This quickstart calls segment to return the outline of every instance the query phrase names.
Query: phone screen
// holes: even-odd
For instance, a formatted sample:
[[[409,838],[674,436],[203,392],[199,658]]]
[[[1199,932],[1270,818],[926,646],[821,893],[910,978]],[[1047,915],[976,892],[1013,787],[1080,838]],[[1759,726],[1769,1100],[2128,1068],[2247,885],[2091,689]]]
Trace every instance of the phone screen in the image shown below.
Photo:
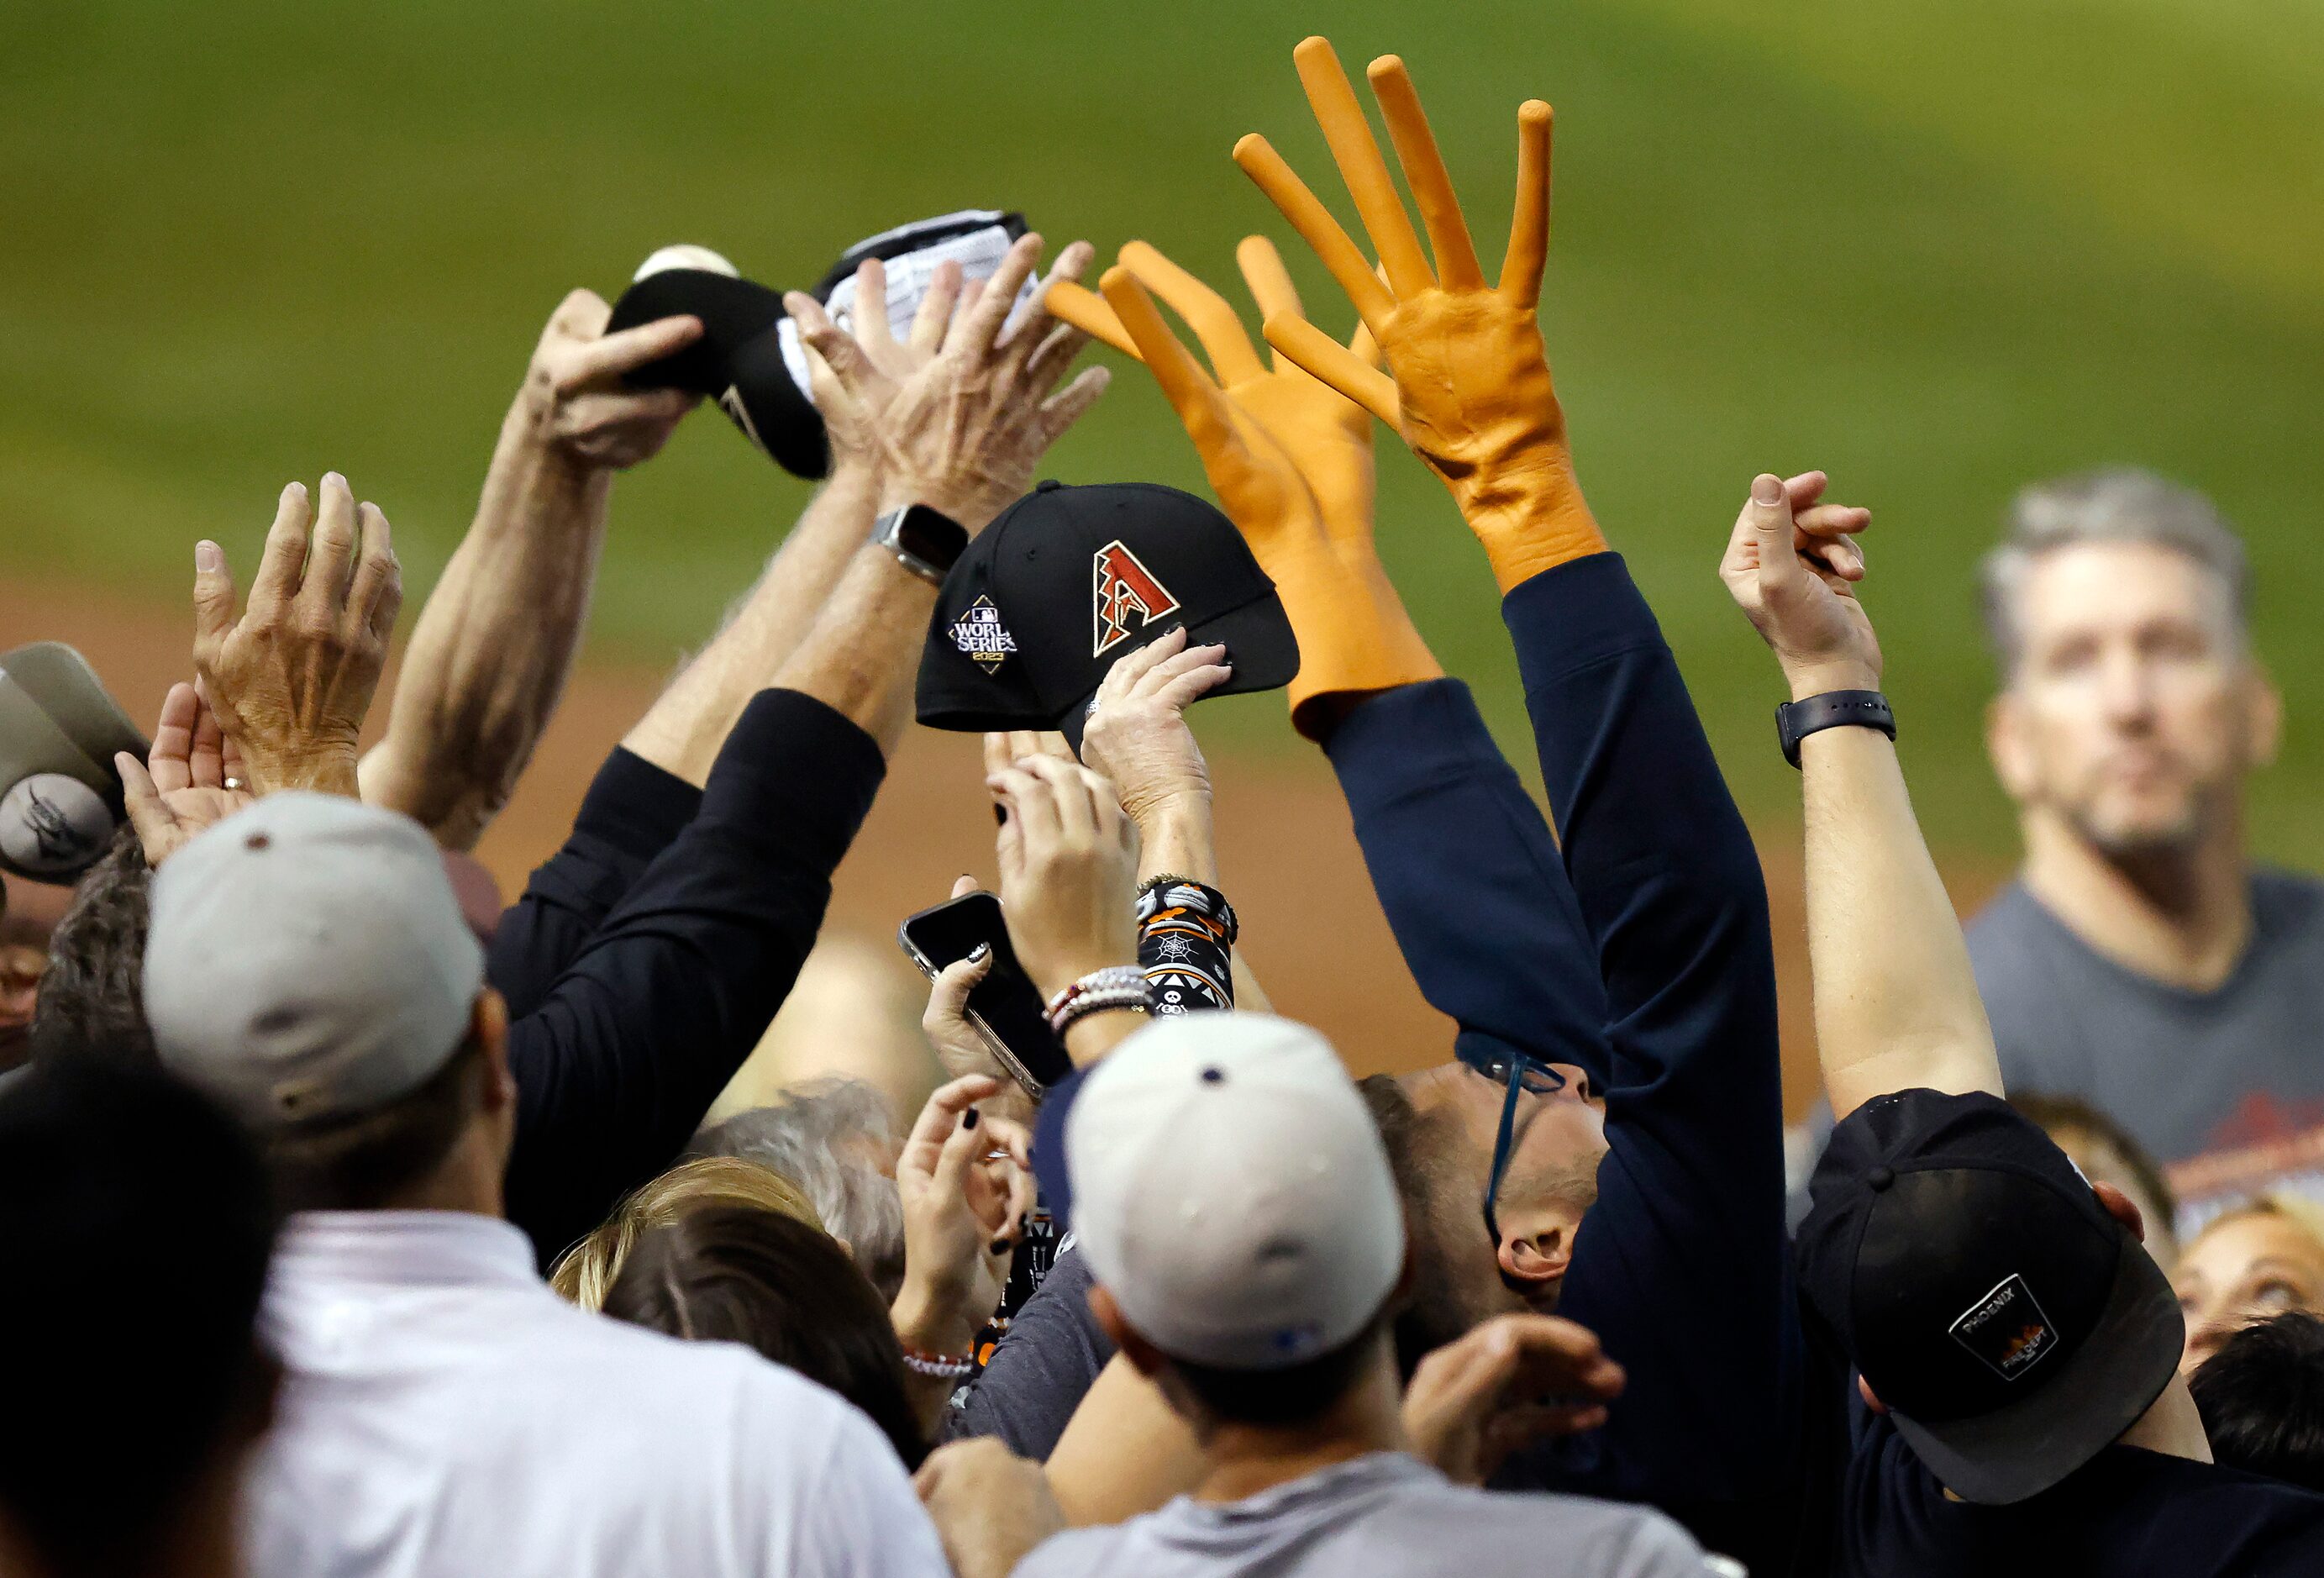
[[[899,927],[899,943],[924,969],[933,973],[964,958],[980,943],[991,945],[994,960],[984,979],[972,990],[966,1001],[970,1015],[999,1046],[994,1049],[1044,1089],[1069,1075],[1073,1066],[1063,1045],[1047,1025],[1041,996],[1014,956],[997,895],[977,891],[911,916]]]

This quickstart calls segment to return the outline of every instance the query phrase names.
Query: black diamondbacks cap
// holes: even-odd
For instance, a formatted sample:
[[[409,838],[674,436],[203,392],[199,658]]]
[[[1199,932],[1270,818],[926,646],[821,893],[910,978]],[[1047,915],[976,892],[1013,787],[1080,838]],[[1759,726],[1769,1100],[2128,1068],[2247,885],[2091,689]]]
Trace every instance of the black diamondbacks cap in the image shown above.
[[[1299,668],[1297,643],[1274,588],[1231,521],[1209,503],[1171,487],[1145,483],[1071,486],[1047,481],[1009,508],[971,543],[948,575],[937,602],[918,677],[916,711],[920,723],[946,730],[1062,729],[1077,750],[1088,706],[1099,684],[1120,657],[1183,624],[1194,644],[1224,643],[1234,672],[1213,695],[1263,691],[1287,685]]]
[[[1870,1102],[1839,1124],[1810,1185],[1814,1205],[1798,1237],[1801,1284],[1917,1456],[1945,1486],[1970,1503],[2012,1504],[2047,1490],[2089,1461],[2144,1414],[2175,1373],[2184,1342],[2183,1320],[2167,1279],[2134,1233],[2109,1215],[2071,1161],[2037,1128],[1995,1096],[1910,1090]]]

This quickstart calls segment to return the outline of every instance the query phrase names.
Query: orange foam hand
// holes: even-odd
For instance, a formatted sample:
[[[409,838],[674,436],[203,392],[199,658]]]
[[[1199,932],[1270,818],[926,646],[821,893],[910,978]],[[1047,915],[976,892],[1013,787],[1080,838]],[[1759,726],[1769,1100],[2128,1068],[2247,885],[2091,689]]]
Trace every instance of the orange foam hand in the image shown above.
[[[1348,294],[1388,360],[1386,376],[1290,310],[1268,313],[1264,334],[1277,351],[1393,426],[1446,484],[1485,548],[1504,592],[1545,569],[1606,547],[1575,479],[1567,436],[1538,327],[1537,308],[1547,245],[1552,110],[1537,99],[1520,107],[1517,195],[1499,284],[1488,283],[1431,129],[1402,61],[1391,55],[1374,61],[1368,73],[1434,254],[1425,252],[1348,78],[1327,41],[1314,37],[1294,52],[1308,98],[1381,263],[1377,273],[1328,210],[1262,135],[1245,135],[1234,158],[1305,238]]]
[[[1367,414],[1278,354],[1262,363],[1233,307],[1214,290],[1145,243],[1132,241],[1101,281],[1102,295],[1064,281],[1050,288],[1046,301],[1052,314],[1145,363],[1194,442],[1213,488],[1279,591],[1300,642],[1303,663],[1289,695],[1294,723],[1310,735],[1321,733],[1329,711],[1306,705],[1317,697],[1378,690],[1442,675],[1379,563],[1373,542],[1373,461]],[[1299,301],[1279,256],[1264,238],[1250,237],[1238,248],[1238,263],[1263,314],[1299,313]],[[1166,323],[1152,297],[1158,296],[1187,323],[1211,362],[1207,372]],[[1338,347],[1360,362],[1370,354],[1370,337],[1360,328],[1356,348]]]

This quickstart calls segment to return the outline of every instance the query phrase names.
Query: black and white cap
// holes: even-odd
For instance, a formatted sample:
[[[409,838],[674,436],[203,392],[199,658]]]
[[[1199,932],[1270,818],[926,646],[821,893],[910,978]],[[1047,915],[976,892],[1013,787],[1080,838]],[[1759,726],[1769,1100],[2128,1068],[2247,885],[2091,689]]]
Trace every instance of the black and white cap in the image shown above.
[[[681,388],[715,399],[742,433],[786,470],[810,480],[826,475],[830,462],[822,418],[812,403],[809,368],[805,351],[776,290],[744,278],[730,261],[706,246],[678,245],[660,248],[646,259],[613,309],[608,333],[681,313],[697,316],[706,326],[702,337],[668,357],[632,371],[626,381],[639,388]],[[966,281],[989,279],[1026,226],[1021,213],[973,209],[919,220],[880,233],[851,246],[810,292],[825,305],[841,328],[851,328],[855,310],[855,271],[865,259],[878,257],[888,263],[887,314],[897,337],[906,337],[937,266],[947,260],[959,263]],[[1028,279],[1012,312],[1021,313],[1038,296],[1039,281]]]

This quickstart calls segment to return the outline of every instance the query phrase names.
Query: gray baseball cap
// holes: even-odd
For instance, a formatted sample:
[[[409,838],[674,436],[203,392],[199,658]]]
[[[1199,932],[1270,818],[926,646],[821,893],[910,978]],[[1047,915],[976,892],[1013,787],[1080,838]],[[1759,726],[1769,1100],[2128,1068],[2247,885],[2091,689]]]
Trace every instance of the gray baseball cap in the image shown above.
[[[122,816],[122,790],[112,762],[115,752],[127,751],[143,760],[149,748],[144,737],[126,717],[81,654],[60,642],[36,642],[0,654],[0,869],[33,880],[69,884],[106,852]]]
[[[254,1125],[266,1130],[372,1112],[411,1093],[443,1067],[464,1041],[484,980],[483,953],[462,913],[435,844],[412,819],[340,797],[295,791],[272,795],[188,842],[155,874],[143,983],[145,1010],[162,1064]]]

